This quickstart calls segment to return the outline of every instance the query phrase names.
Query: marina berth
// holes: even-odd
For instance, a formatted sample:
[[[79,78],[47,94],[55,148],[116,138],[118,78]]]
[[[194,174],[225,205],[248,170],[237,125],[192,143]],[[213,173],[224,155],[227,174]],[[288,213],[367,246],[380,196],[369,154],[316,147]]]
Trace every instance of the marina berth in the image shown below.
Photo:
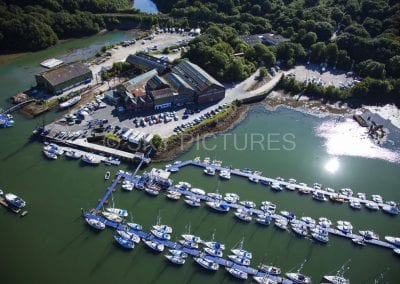
[[[44,155],[49,159],[52,160],[57,160],[58,156],[56,154],[49,152],[45,150],[43,150]]]
[[[231,203],[237,203],[240,199],[239,195],[238,195],[234,193],[226,193],[224,199],[226,202]]]
[[[360,202],[356,200],[351,200],[349,204],[352,209],[356,209],[358,210],[362,208],[362,206]]]
[[[119,235],[115,235],[114,238],[118,244],[119,244],[124,248],[129,249],[133,249],[135,246],[134,242],[130,240],[124,238]]]
[[[296,219],[296,215],[292,212],[291,212],[284,210],[285,211],[280,211],[280,214],[287,219],[290,220]]]
[[[376,203],[372,201],[368,202],[365,205],[367,209],[375,211],[379,210],[379,205]]]
[[[71,159],[80,159],[82,156],[82,154],[81,154],[76,151],[72,150],[67,150],[69,151],[65,151],[65,156]]]
[[[224,201],[210,201],[206,202],[206,204],[207,206],[215,210],[220,212],[224,212],[224,213],[229,211],[230,209],[229,205]]]
[[[201,206],[200,199],[196,198],[185,198],[184,201],[186,204],[192,207],[199,207]]]
[[[125,181],[122,182],[122,186],[121,186],[123,190],[128,191],[132,191],[134,187],[134,185],[130,182],[125,180]]]
[[[241,209],[237,209],[237,210],[234,214],[238,219],[246,222],[250,222],[252,219],[252,218],[248,213]]]
[[[167,192],[166,197],[172,200],[179,200],[181,196],[181,193],[174,191],[168,191],[168,194]]]
[[[101,160],[95,157],[94,155],[90,154],[87,154],[83,155],[83,156],[81,160],[86,163],[92,165],[96,165],[100,164]]]
[[[280,218],[276,218],[278,219],[275,219],[275,226],[283,230],[287,230],[288,228],[288,223],[287,219]]]
[[[184,239],[177,241],[183,246],[189,248],[198,249],[199,247],[199,243],[195,242],[188,241]]]
[[[152,228],[150,232],[156,237],[160,239],[168,240],[172,239],[171,238],[170,234],[157,230],[153,229]]]
[[[328,283],[337,284],[350,284],[350,280],[340,276],[323,276],[324,280],[328,281]]]
[[[204,174],[211,176],[215,176],[216,172],[216,170],[212,167],[206,167],[208,168],[204,169]]]
[[[126,223],[128,227],[129,227],[134,230],[141,230],[143,229],[142,225],[135,223],[129,222],[127,223]]]
[[[109,208],[111,207],[107,208],[106,207],[106,211],[111,212],[109,213],[113,213],[122,217],[127,217],[128,215],[128,211],[124,209],[114,208]]]
[[[256,204],[252,201],[244,200],[246,201],[240,201],[239,204],[244,206],[248,208],[256,208]]]
[[[256,218],[256,222],[263,225],[269,225],[271,223],[272,219],[272,215],[270,214],[259,214]]]
[[[222,179],[230,180],[231,178],[231,172],[228,170],[222,170],[221,172],[220,170],[219,177]]]
[[[4,195],[4,199],[7,204],[13,208],[17,209],[21,209],[25,207],[26,205],[26,201],[23,200],[23,199],[12,193],[8,193]]]
[[[251,261],[250,260],[250,259],[236,255],[228,255],[228,258],[234,262],[240,265],[249,266]]]
[[[107,171],[105,174],[104,178],[105,180],[109,180],[111,175],[110,171]]]
[[[225,250],[225,245],[219,242],[213,241],[207,241],[202,243],[209,248],[217,250]]]
[[[222,257],[223,255],[223,251],[219,249],[214,249],[207,247],[205,247],[204,250],[205,253],[211,255],[211,256]]]
[[[366,244],[363,237],[355,237],[357,238],[353,238],[352,241],[354,244],[361,246],[365,246]]]
[[[374,232],[370,230],[364,230],[366,231],[360,230],[359,233],[363,238],[364,236],[364,239],[369,240],[379,240],[379,235]]]
[[[173,230],[171,229],[173,228],[167,225],[162,225],[158,223],[157,224],[152,226],[153,229],[166,233],[171,234]]]
[[[400,210],[396,203],[392,204],[386,204],[382,206],[382,208],[383,212],[384,212],[391,215],[398,215],[400,212]]]
[[[265,276],[253,276],[253,280],[257,283],[262,284],[278,284],[278,282],[274,280],[270,279]]]
[[[384,238],[385,240],[386,241],[398,247],[400,247],[400,237],[385,236]]]
[[[317,190],[317,191],[314,192],[312,196],[315,200],[324,202],[328,201],[328,199],[323,192]]]
[[[189,242],[201,243],[202,241],[203,240],[199,237],[191,234],[182,234],[181,237],[185,240]]]
[[[103,211],[102,214],[105,218],[109,220],[114,222],[121,223],[123,220],[124,219],[120,216],[114,213],[107,212]]]

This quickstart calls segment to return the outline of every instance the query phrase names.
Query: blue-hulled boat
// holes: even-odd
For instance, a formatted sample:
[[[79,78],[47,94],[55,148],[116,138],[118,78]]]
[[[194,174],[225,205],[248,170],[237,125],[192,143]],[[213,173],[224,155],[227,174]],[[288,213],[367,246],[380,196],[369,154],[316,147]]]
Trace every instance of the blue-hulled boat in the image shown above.
[[[123,247],[127,249],[133,249],[135,245],[133,241],[129,240],[124,238],[119,235],[114,235],[114,238],[116,241],[118,243]]]

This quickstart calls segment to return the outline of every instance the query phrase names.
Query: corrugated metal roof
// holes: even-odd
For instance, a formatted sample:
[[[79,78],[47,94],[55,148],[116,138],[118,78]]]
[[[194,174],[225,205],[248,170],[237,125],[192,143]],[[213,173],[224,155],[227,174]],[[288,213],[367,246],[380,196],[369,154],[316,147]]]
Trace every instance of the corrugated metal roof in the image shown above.
[[[85,65],[84,64],[79,62],[74,63],[60,66],[60,67],[43,72],[39,75],[41,76],[51,84],[51,85],[56,86],[63,83],[85,74],[90,73],[91,75],[91,70]]]

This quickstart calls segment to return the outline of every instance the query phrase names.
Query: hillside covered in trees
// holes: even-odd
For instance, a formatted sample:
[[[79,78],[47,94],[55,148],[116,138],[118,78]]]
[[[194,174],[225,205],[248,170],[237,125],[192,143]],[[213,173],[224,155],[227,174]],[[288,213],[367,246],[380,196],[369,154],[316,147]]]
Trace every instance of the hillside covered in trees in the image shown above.
[[[371,78],[358,86],[354,93],[368,93],[369,85],[373,84],[375,94],[384,95],[398,93],[400,82],[400,3],[395,0],[212,0],[154,0],[160,10],[174,18],[187,19],[191,27],[197,25],[205,29],[206,33],[192,42],[191,47],[186,56],[203,67],[219,79],[226,81],[243,78],[257,65],[271,65],[278,59],[283,66],[290,67],[299,62],[325,63],[329,66],[347,71],[351,70],[363,78]],[[215,33],[215,24],[222,30],[237,34],[257,34],[271,32],[290,38],[291,42],[283,43],[275,47],[268,47],[265,53],[271,53],[275,60],[260,61],[260,58],[254,57],[254,49],[241,42],[229,35],[224,37]],[[234,58],[233,53],[245,52],[243,59]],[[231,75],[234,69],[242,74]]]
[[[8,52],[31,51],[43,49],[55,44],[58,39],[62,39],[74,37],[80,37],[95,34],[105,27],[105,23],[102,17],[95,15],[95,13],[115,12],[131,8],[131,1],[127,0],[19,0],[6,0],[0,2],[0,52]]]

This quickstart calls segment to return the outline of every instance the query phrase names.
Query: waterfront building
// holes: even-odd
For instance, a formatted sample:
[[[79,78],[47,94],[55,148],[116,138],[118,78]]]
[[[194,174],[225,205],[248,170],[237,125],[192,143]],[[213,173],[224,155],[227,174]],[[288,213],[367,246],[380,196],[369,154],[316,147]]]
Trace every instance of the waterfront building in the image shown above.
[[[93,76],[91,70],[87,66],[80,62],[75,62],[70,64],[62,65],[59,67],[45,71],[39,74],[35,75],[37,86],[42,88],[51,93],[55,94],[59,94],[67,90],[79,85],[88,83],[92,80]]]
[[[150,70],[156,69],[158,73],[162,74],[169,71],[171,69],[172,65],[169,61],[163,60],[159,58],[155,57],[142,53],[138,53],[136,54],[132,54],[127,57],[126,61],[134,66],[139,69],[146,72]]]

